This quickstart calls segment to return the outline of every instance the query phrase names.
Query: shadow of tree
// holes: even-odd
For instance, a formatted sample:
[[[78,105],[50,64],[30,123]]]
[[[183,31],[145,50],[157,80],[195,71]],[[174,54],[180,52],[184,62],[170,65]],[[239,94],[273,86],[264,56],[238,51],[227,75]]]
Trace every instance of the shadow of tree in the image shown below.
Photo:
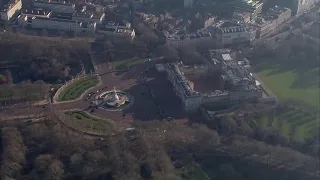
[[[145,77],[149,79],[146,84],[138,83],[134,86],[126,90],[128,92],[134,97],[135,103],[129,108],[124,110],[124,113],[134,113],[133,116],[136,119],[143,120],[143,121],[159,119],[169,117],[176,119],[182,119],[188,117],[182,108],[180,99],[176,95],[173,90],[171,83],[167,80],[165,74],[159,73],[154,69],[152,69],[145,74]]]

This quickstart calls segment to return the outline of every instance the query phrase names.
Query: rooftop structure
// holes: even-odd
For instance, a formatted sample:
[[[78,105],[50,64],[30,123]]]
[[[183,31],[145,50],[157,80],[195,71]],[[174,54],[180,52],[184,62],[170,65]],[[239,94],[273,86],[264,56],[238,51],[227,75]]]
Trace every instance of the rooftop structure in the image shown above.
[[[2,2],[2,4],[0,4],[0,16],[2,20],[6,20],[6,21],[10,20],[15,13],[19,11],[22,7],[22,1],[20,0],[10,0],[7,2]]]
[[[21,13],[22,14],[37,16],[48,16],[52,11],[51,9],[45,8],[29,8],[27,9],[23,9]]]

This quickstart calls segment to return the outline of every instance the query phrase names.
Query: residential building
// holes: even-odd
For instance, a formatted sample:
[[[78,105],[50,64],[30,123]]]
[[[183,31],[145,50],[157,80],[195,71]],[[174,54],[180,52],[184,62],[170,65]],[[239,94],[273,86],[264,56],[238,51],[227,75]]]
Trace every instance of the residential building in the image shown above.
[[[40,29],[55,30],[72,32],[79,33],[94,34],[96,30],[96,23],[92,23],[77,21],[72,20],[71,14],[63,14],[55,12],[49,11],[43,11],[43,12],[39,10],[40,11],[25,11],[18,16],[18,25],[22,27],[32,28],[36,29]]]
[[[166,38],[166,44],[176,47],[187,45],[192,45],[207,44],[211,44],[216,42],[215,39],[215,37],[211,35],[211,33],[205,30],[195,33],[185,34],[180,34],[174,33],[176,34],[170,34],[169,32],[165,31],[164,30],[164,34]]]
[[[110,21],[105,24],[102,24],[99,29],[98,32],[100,35],[106,34],[104,35],[113,35],[122,36],[126,36],[132,39],[134,39],[135,35],[135,30],[131,28],[131,23],[127,22],[128,21],[118,22]]]
[[[253,24],[254,25],[258,27],[257,29],[257,33],[256,38],[258,38],[270,32],[278,26],[290,19],[291,15],[291,10],[287,8],[275,6],[276,7],[271,8],[264,14],[257,18]]]
[[[6,4],[1,4],[0,2],[0,13],[1,19],[7,21],[11,19],[15,13],[19,11],[22,7],[22,1],[20,0],[8,0],[10,1]]]
[[[254,20],[260,14],[262,10],[263,4],[263,0],[233,0],[230,4],[233,8],[235,12],[244,13],[250,13],[250,21]]]
[[[220,21],[220,22],[214,25],[214,27],[216,34],[216,38],[218,42],[222,45],[227,45],[243,43],[251,42],[255,40],[256,34],[256,28],[253,27],[248,24],[238,22],[228,21]]]
[[[39,8],[47,8],[51,9],[55,12],[72,13],[75,11],[75,4],[74,4],[69,1],[50,0],[34,0],[34,7]]]
[[[100,24],[104,21],[105,17],[104,8],[98,5],[89,4],[85,4],[87,5],[81,6],[83,7],[78,10],[77,10],[73,13],[72,18],[73,20],[78,21],[94,23]]]

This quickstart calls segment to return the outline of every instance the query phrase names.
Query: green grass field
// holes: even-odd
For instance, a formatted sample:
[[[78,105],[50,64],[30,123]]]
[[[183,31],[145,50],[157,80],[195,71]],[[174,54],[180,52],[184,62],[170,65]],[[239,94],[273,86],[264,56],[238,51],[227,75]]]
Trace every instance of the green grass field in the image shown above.
[[[107,119],[100,119],[92,116],[86,112],[80,111],[70,111],[66,112],[63,119],[65,124],[78,130],[84,132],[92,134],[105,135],[109,135],[115,132],[113,125],[111,121]]]
[[[115,61],[112,63],[116,70],[117,69],[129,68],[131,67],[138,64],[142,63],[147,59],[137,58],[139,57],[135,57],[130,59],[124,60]]]
[[[307,41],[297,36],[293,36],[277,45],[273,51],[271,48],[262,55],[252,58],[252,66],[255,72],[259,75],[263,82],[277,97],[281,102],[293,102],[300,108],[290,109],[275,113],[273,120],[272,126],[277,128],[287,135],[294,138],[306,138],[318,134],[319,124],[319,117],[310,114],[306,114],[303,110],[312,110],[313,112],[317,112],[319,105],[320,92],[319,83],[319,73],[317,49],[318,45],[313,42]],[[271,117],[263,117],[263,119],[257,121],[260,125],[265,125],[266,119]],[[301,51],[297,51],[298,48]]]
[[[284,111],[275,113],[275,117],[272,125],[277,128],[279,129],[285,134],[290,137],[292,137],[296,139],[303,138],[308,138],[314,135],[317,135],[319,127],[319,124],[317,119],[316,118],[301,111],[296,109],[292,109]]]
[[[46,84],[20,84],[16,85],[5,85],[0,87],[0,101],[6,101],[23,99],[27,99],[31,101],[34,100],[41,100],[45,98],[45,94],[49,93],[48,92],[48,85]]]
[[[305,86],[300,88],[296,88],[292,87],[292,83],[293,85],[297,79],[297,76],[301,76],[298,74],[292,71],[275,73],[276,74],[271,74],[272,71],[276,71],[273,69],[268,69],[261,71],[258,73],[260,77],[268,88],[272,90],[280,100],[293,100],[302,102],[314,106],[316,109],[319,105],[319,87],[309,87]],[[302,83],[306,83],[304,82],[309,81],[309,78],[313,78],[312,80],[317,78],[319,77],[310,77],[306,77],[301,79]],[[314,71],[319,71],[319,69],[315,69]]]
[[[99,81],[97,76],[88,76],[75,81],[71,84],[70,84],[62,91],[58,97],[58,101],[64,101],[73,100],[79,98],[81,95],[83,93],[90,88],[93,87],[98,84]]]
[[[319,105],[319,88],[314,86],[306,86],[302,85],[308,81],[307,77],[301,79],[301,77],[296,77],[300,75],[292,71],[285,72],[273,73],[276,70],[272,69],[268,69],[259,72],[259,76],[263,81],[266,86],[276,95],[279,100],[284,101],[288,101],[301,102],[304,104],[310,105],[316,109]],[[310,115],[306,114],[301,110],[297,109],[292,109],[284,112],[280,112],[276,113],[273,121],[272,126],[280,130],[286,135],[295,139],[308,138],[318,134],[318,130],[320,126],[319,118],[315,117],[311,117]],[[269,118],[266,116],[256,122],[263,126],[266,126]],[[300,87],[302,88],[297,88],[293,87],[293,84],[297,83],[297,78],[301,82]]]

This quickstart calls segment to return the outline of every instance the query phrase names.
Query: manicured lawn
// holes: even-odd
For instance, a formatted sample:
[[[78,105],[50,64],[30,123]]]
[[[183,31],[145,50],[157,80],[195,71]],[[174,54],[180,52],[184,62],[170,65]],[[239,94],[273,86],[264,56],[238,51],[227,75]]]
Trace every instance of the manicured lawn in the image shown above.
[[[103,135],[107,135],[111,134],[115,132],[111,121],[107,119],[100,119],[92,116],[86,112],[80,111],[71,111],[69,112],[65,112],[65,114],[63,118],[64,122],[64,123],[73,128],[83,132],[94,134]]]
[[[290,101],[301,102],[310,105],[316,109],[319,107],[319,94],[320,88],[315,84],[319,81],[317,76],[310,76],[318,73],[319,69],[316,68],[310,71],[306,71],[305,73],[301,73],[302,70],[281,71],[277,71],[280,65],[273,68],[265,69],[261,70],[258,74],[263,81],[266,86],[275,94],[280,101]],[[311,136],[319,134],[319,119],[311,116],[301,111],[296,109],[292,109],[284,112],[280,112],[276,114],[272,126],[277,128],[290,137],[297,138],[307,138]],[[261,119],[261,123],[264,124],[265,119]],[[299,68],[297,64],[297,69]]]
[[[280,112],[276,113],[272,126],[277,128],[281,130],[282,132],[290,137],[297,138],[308,138],[310,137],[318,134],[319,124],[318,120],[316,118],[309,115],[299,110],[293,109],[291,109],[284,112]]]
[[[272,74],[273,69],[268,69],[262,71],[258,73],[261,78],[267,87],[273,91],[280,100],[294,100],[303,102],[311,105],[317,108],[319,104],[319,87],[308,87],[296,88],[292,87],[296,80],[299,75],[292,71],[276,73]],[[305,78],[301,79],[301,83],[305,83],[305,81],[309,81],[308,77],[309,78],[312,78],[308,76]],[[312,77],[315,78],[320,78],[318,77]],[[313,70],[316,71],[318,70]]]
[[[23,99],[34,100],[41,100],[45,98],[45,94],[48,93],[48,85],[46,84],[18,84],[16,85],[11,85],[13,86],[5,85],[0,87],[0,101],[6,101]]]
[[[98,77],[96,76],[88,76],[75,81],[71,84],[70,84],[62,91],[58,97],[58,101],[64,101],[73,100],[79,98],[81,95],[83,93],[90,88],[93,87],[98,84]]]
[[[146,59],[138,58],[139,57],[135,57],[130,59],[124,60],[115,61],[114,60],[113,65],[115,68],[116,69],[120,69],[129,68],[135,65],[142,63],[146,61]]]

